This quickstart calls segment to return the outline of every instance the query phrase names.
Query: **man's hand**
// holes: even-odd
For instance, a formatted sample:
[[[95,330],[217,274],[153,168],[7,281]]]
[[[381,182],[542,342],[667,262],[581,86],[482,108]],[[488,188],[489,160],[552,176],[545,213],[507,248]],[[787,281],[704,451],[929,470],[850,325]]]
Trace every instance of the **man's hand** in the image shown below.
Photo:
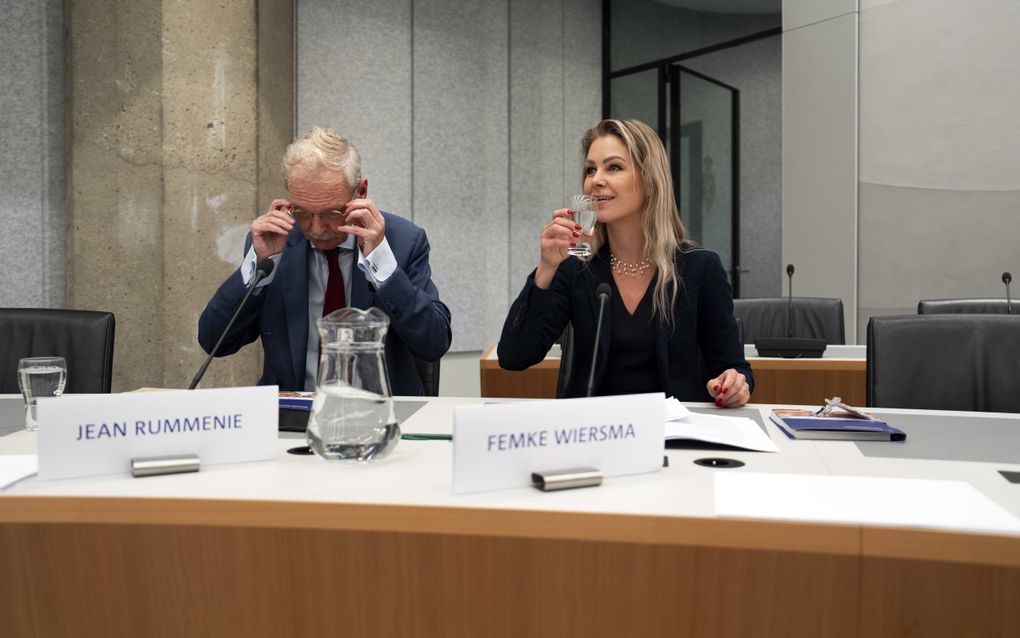
[[[370,199],[365,198],[361,199],[354,199],[347,204],[344,225],[340,226],[337,230],[341,232],[351,234],[355,236],[363,256],[368,257],[373,250],[384,240],[385,222],[384,218]]]
[[[266,213],[254,220],[251,226],[252,244],[258,260],[281,253],[286,245],[287,238],[295,223],[290,214],[290,201],[275,198]]]

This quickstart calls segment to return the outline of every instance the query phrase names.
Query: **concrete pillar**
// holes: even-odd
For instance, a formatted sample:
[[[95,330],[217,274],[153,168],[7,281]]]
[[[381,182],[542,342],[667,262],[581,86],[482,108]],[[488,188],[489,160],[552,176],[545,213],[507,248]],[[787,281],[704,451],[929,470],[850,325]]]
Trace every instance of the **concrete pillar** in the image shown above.
[[[68,306],[113,310],[118,318],[114,368],[114,392],[143,386],[185,387],[205,356],[196,341],[198,316],[217,286],[239,263],[243,239],[251,220],[261,212],[260,190],[276,192],[283,185],[278,170],[266,174],[259,155],[279,157],[291,135],[292,90],[276,91],[261,103],[259,41],[271,38],[275,46],[267,66],[274,71],[275,86],[292,86],[292,12],[290,0],[224,0],[213,4],[195,0],[96,0],[67,3],[69,92],[68,199],[69,211]],[[229,359],[213,363],[202,387],[255,384],[259,369],[258,346],[251,346]]]

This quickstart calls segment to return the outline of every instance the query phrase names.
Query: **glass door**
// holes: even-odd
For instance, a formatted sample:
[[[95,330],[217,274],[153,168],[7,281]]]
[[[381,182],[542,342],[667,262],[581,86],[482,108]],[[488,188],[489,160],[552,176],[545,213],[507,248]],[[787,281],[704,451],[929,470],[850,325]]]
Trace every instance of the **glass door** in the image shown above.
[[[682,219],[692,240],[718,253],[729,274],[734,297],[739,295],[739,90],[679,64],[671,64],[666,75],[668,111],[666,137],[677,200]]]

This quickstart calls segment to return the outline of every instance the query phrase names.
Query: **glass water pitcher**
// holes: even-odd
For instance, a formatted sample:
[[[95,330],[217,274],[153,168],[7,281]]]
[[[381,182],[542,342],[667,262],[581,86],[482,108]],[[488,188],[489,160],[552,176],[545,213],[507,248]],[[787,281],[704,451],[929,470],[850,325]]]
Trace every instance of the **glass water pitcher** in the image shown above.
[[[345,307],[317,320],[321,349],[315,397],[307,429],[307,443],[319,456],[327,460],[366,461],[381,459],[395,447],[400,438],[400,429],[395,415],[384,351],[384,344],[389,322],[385,314],[375,307],[366,311]]]

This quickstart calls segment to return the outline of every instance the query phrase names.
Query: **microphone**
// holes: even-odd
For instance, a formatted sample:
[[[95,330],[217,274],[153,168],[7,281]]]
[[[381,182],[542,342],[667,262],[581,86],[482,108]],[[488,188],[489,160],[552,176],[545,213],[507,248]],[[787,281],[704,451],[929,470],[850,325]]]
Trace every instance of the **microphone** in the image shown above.
[[[270,275],[274,269],[275,264],[270,258],[262,258],[257,262],[255,271],[251,280],[248,284],[246,293],[203,364],[196,374],[188,388],[190,390],[195,388],[203,376],[227,334],[254,291],[258,283]]]
[[[594,390],[595,372],[601,332],[603,321],[604,308],[611,294],[611,288],[608,283],[604,282],[596,288],[596,294],[599,304],[599,309],[597,321],[597,326],[594,343],[590,373],[587,388],[586,396],[591,397]]]
[[[787,264],[786,271],[789,280],[788,301],[788,313],[787,338],[792,338],[793,317],[792,298],[792,280],[795,269],[793,264]]]
[[[1010,292],[1011,274],[1008,272],[1003,272],[1001,278],[1006,288],[1006,302],[1007,314],[1011,314],[1011,305]]]
[[[826,340],[819,338],[793,337],[794,312],[793,308],[792,281],[795,269],[793,264],[787,264],[786,271],[789,281],[789,288],[787,302],[787,328],[785,337],[756,337],[755,346],[759,356],[766,357],[800,358],[805,357],[816,358],[821,357],[826,348]],[[781,298],[775,298],[777,303],[772,307],[778,310],[778,303]]]

